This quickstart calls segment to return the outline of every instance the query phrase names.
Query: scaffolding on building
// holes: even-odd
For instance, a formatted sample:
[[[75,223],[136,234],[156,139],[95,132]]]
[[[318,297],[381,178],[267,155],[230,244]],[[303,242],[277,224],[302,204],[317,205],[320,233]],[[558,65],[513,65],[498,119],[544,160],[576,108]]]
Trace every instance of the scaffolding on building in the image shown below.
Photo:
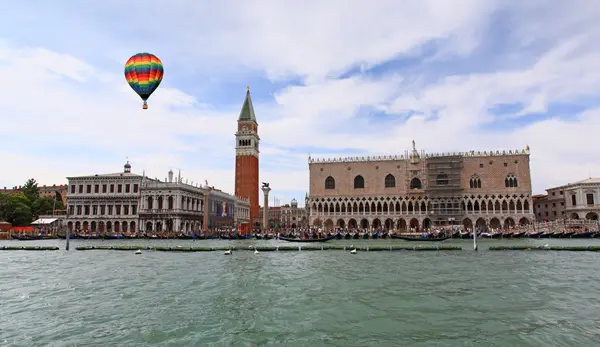
[[[461,223],[464,210],[461,205],[462,195],[463,189],[461,183],[461,173],[464,165],[462,155],[445,156],[432,156],[427,158],[427,194],[430,199],[430,213],[434,222],[451,222],[448,224]]]

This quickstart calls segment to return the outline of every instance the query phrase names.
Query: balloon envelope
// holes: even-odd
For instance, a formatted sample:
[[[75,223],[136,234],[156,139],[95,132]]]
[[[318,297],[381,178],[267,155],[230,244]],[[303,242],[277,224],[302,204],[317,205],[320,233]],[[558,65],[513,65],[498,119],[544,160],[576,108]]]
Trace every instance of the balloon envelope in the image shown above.
[[[125,76],[128,83],[131,87],[142,99],[144,101],[143,108],[147,109],[147,101],[151,94],[157,89],[161,82],[163,77],[164,71],[162,63],[160,59],[154,55],[149,53],[138,53],[131,57],[125,64]]]

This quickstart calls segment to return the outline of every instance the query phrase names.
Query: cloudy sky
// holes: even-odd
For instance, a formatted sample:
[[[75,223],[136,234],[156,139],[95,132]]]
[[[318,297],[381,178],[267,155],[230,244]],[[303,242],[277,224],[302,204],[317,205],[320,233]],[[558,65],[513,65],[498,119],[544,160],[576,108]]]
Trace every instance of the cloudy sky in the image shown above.
[[[250,85],[261,138],[260,180],[271,182],[272,194],[284,203],[295,197],[302,203],[308,187],[308,154],[318,157],[404,153],[414,138],[418,148],[431,152],[531,148],[531,168],[535,194],[551,186],[600,175],[598,132],[600,125],[600,1],[529,0],[525,1],[482,0],[272,1],[126,1],[61,0],[0,1],[0,125],[1,186],[19,185],[32,176],[42,184],[66,183],[65,176],[121,171],[127,156],[136,172],[163,179],[169,169],[181,170],[184,177],[234,192],[234,134],[246,87]],[[159,90],[149,99],[150,110],[141,110],[141,101],[125,82],[122,66],[131,55],[146,50],[162,58],[166,74]]]

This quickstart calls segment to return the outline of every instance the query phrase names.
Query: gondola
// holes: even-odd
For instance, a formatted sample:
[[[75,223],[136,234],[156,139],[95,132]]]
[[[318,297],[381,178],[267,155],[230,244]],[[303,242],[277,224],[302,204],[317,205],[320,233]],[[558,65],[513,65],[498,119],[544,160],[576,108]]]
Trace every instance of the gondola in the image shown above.
[[[281,240],[291,242],[326,242],[330,240],[335,239],[337,235],[333,235],[325,238],[317,239],[303,239],[289,238],[281,236],[279,236],[279,240]]]
[[[408,241],[443,241],[447,239],[451,238],[451,236],[433,237],[420,237],[422,236],[415,237],[396,235],[389,235],[393,238],[396,239],[400,239]]]

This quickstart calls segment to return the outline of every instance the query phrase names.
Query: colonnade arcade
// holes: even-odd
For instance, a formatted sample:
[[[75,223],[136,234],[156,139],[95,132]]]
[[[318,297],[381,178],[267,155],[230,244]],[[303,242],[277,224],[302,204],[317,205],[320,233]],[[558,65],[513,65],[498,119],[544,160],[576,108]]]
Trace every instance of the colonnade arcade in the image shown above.
[[[165,210],[163,209],[170,210],[178,209],[190,211],[202,211],[203,205],[203,199],[198,198],[194,198],[186,196],[182,196],[177,200],[175,196],[161,195],[148,195],[143,200],[143,204],[142,208],[145,210]]]
[[[323,220],[319,218],[313,220],[313,227],[322,227],[328,230],[335,228],[351,229],[362,229],[367,230],[371,229],[396,230],[407,230],[410,228],[418,230],[427,229],[433,226],[433,219],[426,217],[401,218],[397,219],[391,218],[386,219],[369,217],[360,219],[350,218],[340,218],[336,220],[329,218]],[[460,224],[466,229],[474,229],[478,230],[487,229],[511,229],[517,226],[525,226],[529,225],[531,221],[529,217],[521,217],[519,220],[518,217],[494,217],[490,218],[472,216],[464,218],[456,224]]]
[[[86,231],[104,233],[108,233],[137,232],[136,227],[137,226],[135,221],[85,221],[85,220],[81,222],[79,221],[74,222],[70,221],[67,224],[70,231],[77,230],[82,230]]]
[[[533,215],[531,209],[530,197],[523,195],[472,195],[460,197],[386,197],[356,197],[312,198],[309,203],[310,209],[309,213],[311,225],[328,229],[336,227],[346,228],[375,229],[392,229],[405,230],[409,228],[428,228],[441,219],[447,221],[448,217],[462,215],[461,220],[456,220],[451,224],[462,224],[467,228],[491,228],[496,229],[500,227],[510,228],[519,225],[529,224]]]
[[[176,218],[162,218],[158,220],[150,220],[142,221],[142,223],[145,227],[144,231],[149,232],[154,232],[173,231],[184,232],[188,233],[194,231],[192,232],[197,232],[203,229],[203,220],[187,220],[183,221],[178,217]]]

